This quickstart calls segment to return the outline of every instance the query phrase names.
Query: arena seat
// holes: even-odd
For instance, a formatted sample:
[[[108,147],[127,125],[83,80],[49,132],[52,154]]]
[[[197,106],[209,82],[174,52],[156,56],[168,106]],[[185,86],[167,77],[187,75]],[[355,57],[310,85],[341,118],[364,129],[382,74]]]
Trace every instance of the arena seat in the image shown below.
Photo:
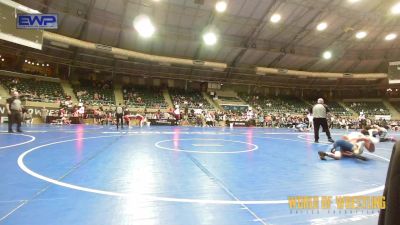
[[[97,82],[85,80],[80,80],[80,85],[73,85],[73,89],[75,94],[76,94],[79,101],[82,101],[93,106],[106,105],[111,105],[109,106],[115,105],[115,98],[113,89],[112,84],[110,81]]]
[[[218,96],[218,99],[222,101],[233,102],[241,102],[241,101],[240,99],[236,97],[222,96]]]
[[[326,102],[329,107],[330,110],[332,114],[339,116],[351,116],[352,114],[349,110],[345,108],[337,102],[335,101],[330,101]]]
[[[392,101],[390,102],[393,107],[394,107],[397,112],[400,112],[400,101]]]
[[[26,100],[30,101],[43,102],[47,102],[51,103],[65,99],[65,94],[60,83],[40,80],[21,78],[11,77],[5,76],[1,76],[0,81],[3,86],[10,91],[11,89],[15,89],[20,92],[20,95],[24,97]]]
[[[380,115],[390,115],[390,112],[382,102],[375,102],[358,101],[354,102],[347,102],[346,105],[350,107],[352,109],[357,113],[359,113],[363,111],[367,116]]]
[[[283,96],[272,96],[250,95],[242,93],[238,95],[249,104],[256,108],[262,109],[263,112],[268,114],[271,113],[285,113],[298,114],[302,114],[306,112],[310,106],[305,102],[295,97]]]
[[[167,108],[167,104],[160,88],[158,88],[152,87],[154,88],[139,86],[128,86],[123,88],[123,97],[125,105],[135,108],[150,108],[163,109]]]
[[[190,90],[186,91],[182,89],[170,89],[169,92],[171,96],[172,101],[174,105],[180,105],[181,109],[187,106],[190,109],[197,109],[201,108],[202,109],[213,109],[213,108],[209,103],[202,95],[200,91],[194,91]]]

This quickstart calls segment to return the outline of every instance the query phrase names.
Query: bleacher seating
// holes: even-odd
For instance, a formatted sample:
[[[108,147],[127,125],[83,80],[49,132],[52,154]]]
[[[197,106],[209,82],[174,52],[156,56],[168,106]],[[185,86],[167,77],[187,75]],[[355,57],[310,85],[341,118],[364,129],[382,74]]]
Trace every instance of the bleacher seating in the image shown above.
[[[335,101],[328,101],[330,102],[326,102],[329,107],[330,110],[332,114],[339,116],[351,116],[352,114],[352,113],[337,102]]]
[[[350,107],[352,109],[358,114],[363,111],[367,116],[380,115],[390,115],[390,112],[382,102],[367,102],[360,101],[356,102],[349,102],[345,104]]]
[[[133,87],[124,87],[123,90],[123,97],[125,105],[136,108],[152,108],[163,109],[167,108],[167,104],[164,97],[161,89],[160,88],[152,87],[135,86]]]
[[[221,106],[224,110],[225,111],[231,112],[234,113],[246,113],[248,110],[248,106],[242,105],[221,105]]]
[[[292,113],[302,114],[306,112],[310,106],[306,103],[298,98],[286,96],[275,96],[271,97],[255,95],[242,94],[238,95],[249,104],[256,108],[260,108],[266,113],[289,113],[294,114]]]
[[[23,78],[10,77],[6,76],[0,76],[0,83],[9,91],[12,89],[16,89],[24,99],[30,101],[43,102],[47,102],[51,103],[64,100],[65,98],[65,94],[60,83],[33,79]]]
[[[219,96],[218,95],[218,99],[222,101],[231,102],[242,102],[239,98],[235,97]]]
[[[81,80],[79,85],[74,85],[72,86],[75,94],[77,95],[77,99],[82,102],[95,106],[102,105],[111,105],[109,106],[115,105],[115,100],[114,91],[111,82],[107,82],[103,81],[101,82],[97,82],[86,80]]]
[[[190,91],[186,91],[182,89],[170,89],[169,92],[171,96],[173,104],[176,105],[180,105],[181,108],[185,108],[186,106],[190,109],[211,109],[213,108],[209,103],[202,95],[203,94],[199,91],[195,91],[191,90]]]
[[[397,112],[400,112],[400,101],[392,101],[390,102],[393,107],[394,107]]]

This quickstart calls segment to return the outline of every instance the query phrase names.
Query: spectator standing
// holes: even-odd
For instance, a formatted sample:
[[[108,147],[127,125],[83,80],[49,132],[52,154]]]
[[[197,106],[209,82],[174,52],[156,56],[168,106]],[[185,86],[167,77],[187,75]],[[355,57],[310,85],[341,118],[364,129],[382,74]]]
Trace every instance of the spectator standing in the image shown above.
[[[48,122],[46,121],[48,114],[48,109],[47,111],[46,107],[43,107],[41,110],[41,117],[44,123]]]

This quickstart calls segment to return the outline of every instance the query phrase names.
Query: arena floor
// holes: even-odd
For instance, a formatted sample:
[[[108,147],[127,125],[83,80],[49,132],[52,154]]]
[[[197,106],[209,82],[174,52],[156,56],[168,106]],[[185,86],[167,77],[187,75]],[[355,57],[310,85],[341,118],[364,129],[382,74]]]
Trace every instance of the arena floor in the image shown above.
[[[37,125],[24,128],[24,134],[7,134],[5,125],[0,127],[0,224],[38,225],[137,224],[143,225],[147,224],[196,225],[202,224],[223,225],[280,224],[284,225],[305,224],[377,224],[378,211],[349,212],[335,211],[291,211],[287,203],[288,196],[299,195],[378,195],[382,193],[391,151],[392,143],[379,143],[375,154],[365,154],[369,161],[350,159],[321,161],[316,151],[329,149],[328,143],[313,144],[313,134],[295,132],[289,129],[235,128],[159,127],[131,128],[118,132],[115,127],[78,125],[65,126]],[[344,131],[333,130],[334,138],[340,138]],[[327,141],[323,133],[320,141]]]

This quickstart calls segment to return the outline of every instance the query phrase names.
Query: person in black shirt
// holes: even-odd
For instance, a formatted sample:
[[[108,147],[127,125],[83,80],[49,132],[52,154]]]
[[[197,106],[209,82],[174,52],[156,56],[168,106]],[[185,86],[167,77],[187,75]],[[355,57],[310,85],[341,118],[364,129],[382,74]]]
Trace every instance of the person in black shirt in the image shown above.
[[[19,100],[19,95],[17,91],[13,91],[15,92],[12,92],[12,97],[7,99],[6,109],[8,114],[8,131],[9,133],[13,133],[12,126],[15,122],[17,125],[17,132],[22,132],[21,128],[22,116],[22,104],[20,98]]]

